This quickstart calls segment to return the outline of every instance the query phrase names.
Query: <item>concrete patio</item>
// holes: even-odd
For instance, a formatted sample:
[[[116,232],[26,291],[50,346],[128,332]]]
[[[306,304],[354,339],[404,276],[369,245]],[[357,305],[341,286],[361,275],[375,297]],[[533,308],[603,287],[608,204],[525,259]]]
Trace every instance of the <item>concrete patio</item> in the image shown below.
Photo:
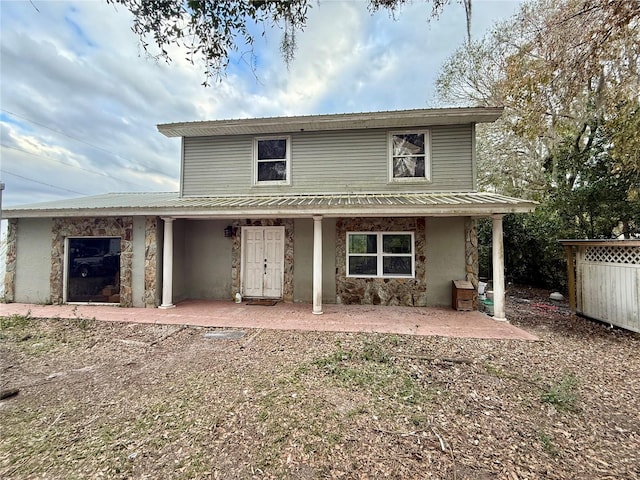
[[[535,336],[506,322],[500,322],[480,312],[460,312],[447,308],[399,307],[360,305],[324,305],[324,315],[314,315],[310,304],[279,302],[273,306],[240,304],[224,301],[187,300],[170,309],[123,308],[116,306],[94,305],[47,305],[12,303],[0,305],[0,316],[27,315],[36,318],[85,318],[103,321],[185,325],[219,328],[254,328],[288,330],[345,332],[371,332],[465,338],[539,340]]]

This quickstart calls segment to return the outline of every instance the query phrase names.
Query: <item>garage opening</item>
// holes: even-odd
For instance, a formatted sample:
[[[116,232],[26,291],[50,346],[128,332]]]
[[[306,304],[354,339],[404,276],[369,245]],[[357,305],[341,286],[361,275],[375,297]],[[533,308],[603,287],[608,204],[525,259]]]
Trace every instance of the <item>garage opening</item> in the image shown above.
[[[67,261],[66,267],[67,271],[67,302],[73,302],[120,303],[120,264],[121,242],[120,237],[83,237],[81,238],[68,238]]]

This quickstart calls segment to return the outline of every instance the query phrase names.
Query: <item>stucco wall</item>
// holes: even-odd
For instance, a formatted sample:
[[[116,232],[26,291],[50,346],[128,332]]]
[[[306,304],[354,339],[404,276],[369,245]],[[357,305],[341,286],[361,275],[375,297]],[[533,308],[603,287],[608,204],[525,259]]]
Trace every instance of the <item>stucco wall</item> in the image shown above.
[[[428,217],[426,221],[426,247],[427,269],[427,306],[451,306],[451,288],[453,280],[463,280],[467,278],[465,255],[465,217]]]
[[[51,235],[53,223],[51,219],[20,219],[16,233],[16,264],[18,268],[15,275],[15,286],[14,301],[28,303],[49,303],[51,299],[50,283],[51,261]]]
[[[295,271],[294,286],[294,302],[312,303],[313,299],[312,295],[313,289],[313,219],[295,219],[294,258]],[[336,303],[335,258],[335,219],[329,218],[322,221],[323,239],[323,280],[322,284],[323,303]]]
[[[173,224],[173,278],[172,282],[173,290],[173,302],[176,303],[189,298],[186,255],[186,229],[188,221],[183,219],[176,219]]]
[[[232,252],[233,239],[224,237],[224,229],[230,222],[219,220],[190,220],[183,223],[186,234],[184,240],[185,251],[184,255],[185,269],[185,277],[187,281],[188,298],[232,300],[231,274]]]

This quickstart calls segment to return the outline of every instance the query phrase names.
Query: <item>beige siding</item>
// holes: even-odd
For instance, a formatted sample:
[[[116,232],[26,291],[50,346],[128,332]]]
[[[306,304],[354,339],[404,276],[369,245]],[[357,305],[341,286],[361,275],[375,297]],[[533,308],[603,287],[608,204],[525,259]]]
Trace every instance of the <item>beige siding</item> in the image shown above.
[[[198,196],[261,193],[306,193],[436,191],[469,191],[473,189],[472,136],[472,125],[431,127],[431,138],[432,182],[425,184],[394,184],[388,182],[388,163],[387,130],[371,130],[298,133],[291,133],[291,184],[286,186],[252,186],[252,136],[184,138],[183,192],[184,196]]]

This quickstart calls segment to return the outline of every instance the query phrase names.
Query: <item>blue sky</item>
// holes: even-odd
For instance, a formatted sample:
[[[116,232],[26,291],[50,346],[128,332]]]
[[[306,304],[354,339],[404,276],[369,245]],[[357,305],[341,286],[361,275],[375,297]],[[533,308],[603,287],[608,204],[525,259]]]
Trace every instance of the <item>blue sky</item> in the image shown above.
[[[452,4],[438,20],[428,21],[431,6],[417,0],[401,9],[394,22],[386,11],[371,16],[363,0],[323,0],[311,9],[307,28],[299,34],[296,58],[287,70],[279,54],[280,30],[268,31],[264,38],[258,37],[254,46],[257,68],[253,73],[245,61],[247,48],[241,46],[222,81],[203,88],[202,66],[189,64],[180,50],[171,49],[174,59],[169,65],[146,58],[130,28],[133,19],[127,10],[101,1],[5,1],[0,1],[0,179],[6,184],[2,205],[13,205],[112,192],[137,191],[174,191],[178,189],[180,141],[163,137],[155,128],[158,123],[270,116],[355,112],[444,106],[436,101],[434,84],[442,64],[465,40],[465,17],[462,5]],[[473,0],[473,37],[479,38],[497,22],[516,13],[519,2],[512,0]]]

